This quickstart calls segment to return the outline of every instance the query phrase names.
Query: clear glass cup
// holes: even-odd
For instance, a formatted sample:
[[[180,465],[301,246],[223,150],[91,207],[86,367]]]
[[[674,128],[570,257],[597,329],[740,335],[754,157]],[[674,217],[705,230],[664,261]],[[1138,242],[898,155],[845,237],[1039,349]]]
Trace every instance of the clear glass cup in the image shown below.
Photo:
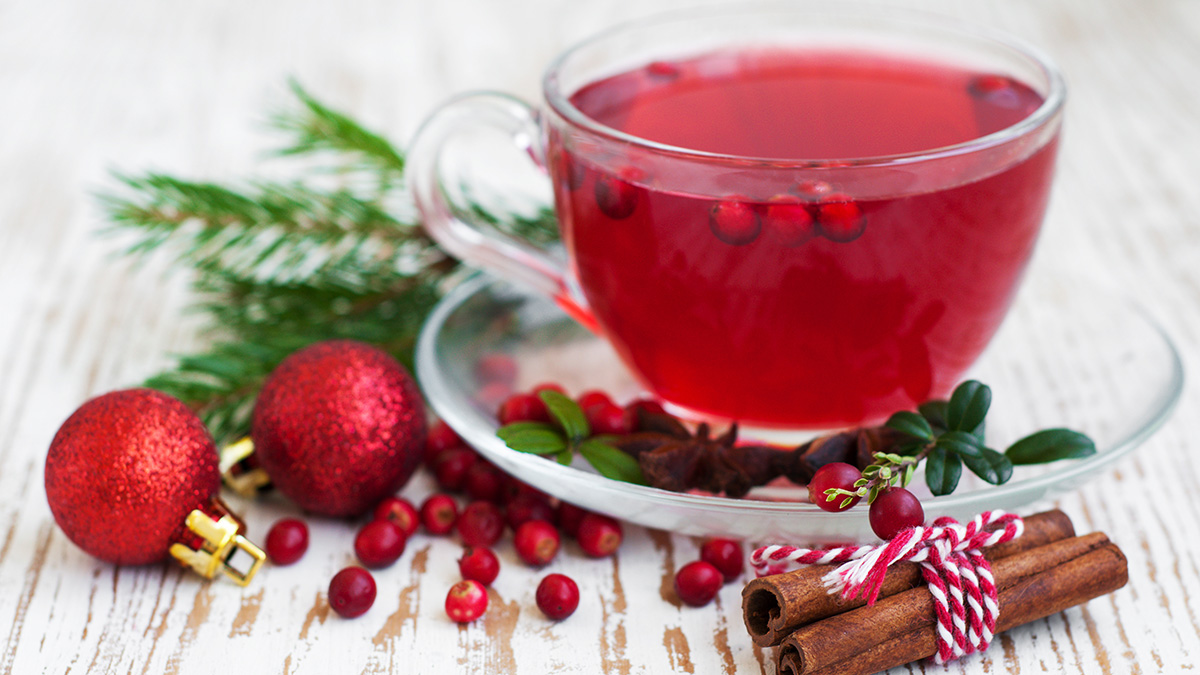
[[[543,82],[544,102],[537,108],[500,93],[474,93],[454,99],[434,113],[417,134],[409,153],[409,174],[416,203],[432,236],[453,255],[551,297],[565,312],[606,339],[641,383],[681,415],[787,429],[824,428],[878,422],[890,413],[948,393],[988,344],[1012,302],[1040,230],[1051,183],[1065,89],[1058,71],[1040,52],[1006,35],[921,13],[842,4],[793,2],[689,10],[621,26],[572,47],[550,65]],[[830,64],[873,58],[885,64],[951,64],[963,72],[964,105],[991,105],[996,91],[1019,87],[1037,97],[1011,124],[952,143],[921,145],[884,153],[818,154],[724,151],[635,135],[583,111],[581,92],[618,80],[639,82],[646,92],[704,77],[771,54],[812,54]],[[504,135],[549,175],[568,260],[496,232],[453,196],[463,184],[487,180],[464,137],[482,131]],[[961,123],[962,110],[933,102],[897,112],[915,128]],[[733,134],[730,117],[702,105],[678,121]],[[887,132],[898,117],[850,108],[846,115],[863,115],[863,134]],[[752,112],[778,101],[741,99],[730,89],[730,104]],[[614,106],[638,107],[644,100],[637,88]]]

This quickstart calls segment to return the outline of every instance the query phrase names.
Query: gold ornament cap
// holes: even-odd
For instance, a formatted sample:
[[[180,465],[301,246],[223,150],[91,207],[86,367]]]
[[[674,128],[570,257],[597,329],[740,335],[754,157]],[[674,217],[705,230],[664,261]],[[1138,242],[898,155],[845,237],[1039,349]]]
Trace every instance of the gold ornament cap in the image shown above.
[[[243,536],[244,524],[230,513],[220,499],[214,499],[212,504],[217,514],[211,514],[198,508],[190,512],[185,521],[186,532],[184,536],[195,540],[195,547],[179,542],[172,544],[168,553],[182,564],[208,579],[214,578],[219,571],[239,585],[247,586],[264,563],[266,556],[263,550]],[[231,564],[239,552],[249,556],[248,568],[241,563]]]

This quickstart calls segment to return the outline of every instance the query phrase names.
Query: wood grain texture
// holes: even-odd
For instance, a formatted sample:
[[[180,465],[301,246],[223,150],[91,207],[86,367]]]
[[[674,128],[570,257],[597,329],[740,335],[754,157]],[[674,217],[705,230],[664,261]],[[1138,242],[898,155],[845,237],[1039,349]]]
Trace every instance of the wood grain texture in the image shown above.
[[[0,2],[0,408],[0,673],[202,673],[234,664],[243,672],[770,673],[770,654],[754,646],[742,627],[738,584],[724,587],[716,604],[696,610],[674,602],[669,580],[674,567],[696,558],[698,541],[630,526],[618,559],[586,560],[571,545],[553,568],[581,582],[580,610],[566,622],[548,624],[533,605],[538,573],[524,568],[507,542],[487,619],[465,627],[453,626],[441,611],[446,589],[457,579],[457,548],[445,541],[415,539],[397,565],[377,575],[380,596],[367,616],[346,622],[330,612],[324,592],[329,577],[351,561],[353,526],[331,521],[312,522],[312,549],[300,565],[265,569],[250,588],[203,580],[172,567],[118,568],[92,560],[73,547],[55,527],[42,490],[42,462],[55,428],[86,397],[137,382],[165,364],[169,353],[197,346],[196,319],[180,312],[188,300],[185,279],[165,275],[159,258],[137,269],[114,255],[121,240],[96,236],[103,222],[91,196],[112,169],[157,169],[222,180],[273,169],[259,160],[272,141],[258,122],[284,95],[288,75],[395,139],[407,139],[431,108],[451,94],[474,88],[500,89],[535,100],[542,67],[565,46],[618,20],[693,3],[673,0],[362,2],[80,2]],[[894,1],[1002,27],[1046,48],[1064,69],[1071,89],[1058,183],[1035,265],[1130,289],[1171,332],[1192,367],[1200,356],[1200,126],[1200,4],[1186,0]],[[1189,382],[1178,414],[1157,435],[1112,470],[1058,501],[1082,532],[1105,530],[1129,557],[1131,583],[1118,593],[1009,632],[987,653],[944,668],[912,663],[894,673],[1182,673],[1200,660],[1200,447],[1190,434],[1199,389]],[[1031,408],[1047,406],[1047,423],[1072,409],[1030,366],[1019,374]],[[277,499],[253,504],[231,499],[256,534],[292,510]],[[1121,390],[1117,372],[1098,362],[1072,385]],[[405,493],[417,500],[432,488],[422,476]]]

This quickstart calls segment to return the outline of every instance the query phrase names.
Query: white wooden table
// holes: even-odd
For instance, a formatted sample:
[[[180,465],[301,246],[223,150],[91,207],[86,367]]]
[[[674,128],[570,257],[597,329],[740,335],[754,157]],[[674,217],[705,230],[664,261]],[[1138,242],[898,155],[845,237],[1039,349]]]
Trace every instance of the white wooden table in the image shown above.
[[[460,628],[447,620],[440,605],[456,575],[457,547],[446,540],[415,539],[398,565],[376,575],[381,589],[372,611],[357,620],[341,620],[329,610],[323,592],[333,572],[352,561],[352,526],[313,521],[313,547],[300,565],[265,569],[250,588],[203,580],[173,567],[117,568],[86,557],[57,530],[46,504],[41,471],[47,446],[59,423],[88,396],[134,384],[169,363],[169,353],[197,347],[196,320],[181,313],[188,300],[185,279],[162,276],[158,261],[137,270],[96,233],[103,223],[91,193],[112,183],[106,171],[158,169],[221,181],[263,170],[260,153],[272,144],[257,122],[284,95],[285,78],[294,74],[319,96],[403,141],[435,103],[458,91],[489,87],[536,99],[541,67],[566,45],[619,19],[690,3],[667,0],[364,2],[80,2],[0,2],[0,671],[16,673],[386,672],[771,673],[770,653],[753,647],[741,623],[739,585],[726,586],[717,603],[701,609],[679,608],[669,589],[673,569],[697,556],[697,540],[630,526],[619,557],[594,562],[569,549],[554,566],[581,582],[580,611],[562,624],[547,623],[533,605],[537,573],[521,567],[508,542],[500,547],[504,569],[485,620]],[[1000,26],[1045,47],[1063,66],[1071,88],[1067,128],[1054,201],[1037,261],[1130,288],[1172,333],[1192,366],[1200,355],[1200,29],[1200,3],[1183,0],[942,1],[905,3]],[[950,672],[1181,673],[1200,661],[1200,442],[1189,437],[1200,391],[1192,380],[1174,420],[1118,467],[1060,501],[1082,531],[1105,530],[1129,555],[1131,583],[1115,594],[1004,635],[989,653],[948,667]],[[283,501],[234,502],[259,538],[276,518],[293,512]],[[404,493],[418,499],[431,487],[421,476]],[[941,672],[942,668],[915,664],[897,672]]]

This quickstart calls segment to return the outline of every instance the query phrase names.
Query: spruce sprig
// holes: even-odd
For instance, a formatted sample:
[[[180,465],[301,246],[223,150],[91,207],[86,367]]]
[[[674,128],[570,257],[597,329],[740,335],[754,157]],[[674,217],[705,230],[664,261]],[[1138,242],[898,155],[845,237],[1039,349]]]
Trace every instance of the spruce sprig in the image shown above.
[[[206,329],[212,343],[199,353],[179,355],[173,368],[144,382],[182,400],[198,412],[220,444],[230,442],[248,431],[253,401],[267,375],[291,352],[316,341],[343,338],[377,344],[411,367],[412,351],[422,322],[442,294],[457,277],[458,263],[443,253],[410,214],[416,212],[404,187],[404,154],[387,139],[319,101],[293,82],[294,105],[271,119],[285,140],[277,155],[312,159],[290,180],[252,180],[226,184],[190,180],[158,173],[116,176],[117,187],[99,197],[114,230],[134,232],[139,239],[127,251],[134,256],[170,249],[178,266],[192,269],[197,309],[208,319]],[[463,208],[504,231],[542,242],[556,238],[554,219],[546,208],[511,217],[497,214],[495,206],[473,202]]]

